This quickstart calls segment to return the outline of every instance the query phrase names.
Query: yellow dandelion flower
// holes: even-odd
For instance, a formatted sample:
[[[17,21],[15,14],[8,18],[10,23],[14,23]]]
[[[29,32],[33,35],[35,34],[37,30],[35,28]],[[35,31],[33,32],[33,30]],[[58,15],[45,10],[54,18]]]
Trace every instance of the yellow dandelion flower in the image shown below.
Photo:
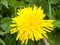
[[[28,39],[30,39],[34,41],[34,39],[37,41],[44,38],[44,37],[48,38],[46,34],[47,32],[51,32],[52,29],[53,31],[53,20],[44,20],[45,15],[46,16],[43,12],[43,8],[42,10],[40,6],[38,9],[38,7],[34,5],[34,7],[33,8],[28,6],[29,7],[25,7],[22,9],[18,9],[18,13],[17,11],[18,16],[14,18],[12,18],[13,21],[12,22],[17,24],[11,24],[12,27],[14,27],[16,28],[14,28],[10,31],[11,33],[12,34],[16,32],[18,32],[16,40],[18,40],[19,39],[22,43],[23,45],[24,41],[27,45]],[[17,27],[15,27],[15,26],[16,26]]]

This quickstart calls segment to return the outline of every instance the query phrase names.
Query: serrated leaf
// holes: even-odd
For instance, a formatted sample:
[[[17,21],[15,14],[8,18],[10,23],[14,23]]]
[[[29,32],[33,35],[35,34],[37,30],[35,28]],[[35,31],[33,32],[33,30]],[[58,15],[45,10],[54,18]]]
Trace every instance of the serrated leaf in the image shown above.
[[[7,17],[6,17],[2,19],[1,18],[1,23],[6,24],[10,24],[11,22],[11,18]]]
[[[1,19],[1,25],[0,25],[3,30],[7,33],[9,33],[9,30],[11,30],[11,27],[9,26],[11,22],[11,19],[8,17]]]
[[[5,0],[0,0],[0,4],[1,4],[7,7],[8,9],[9,7],[8,6],[8,2]]]
[[[11,3],[12,7],[16,8],[20,6],[24,6],[26,4],[22,1],[12,0],[7,0],[10,5]]]
[[[11,28],[8,24],[1,24],[1,28],[7,33],[10,33],[8,32],[12,29]]]

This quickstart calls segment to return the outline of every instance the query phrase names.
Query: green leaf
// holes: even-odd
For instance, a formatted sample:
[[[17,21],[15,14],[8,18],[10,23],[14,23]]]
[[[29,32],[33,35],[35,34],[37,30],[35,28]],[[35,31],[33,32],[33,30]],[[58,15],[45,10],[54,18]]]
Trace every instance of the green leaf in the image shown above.
[[[16,34],[11,35],[11,33],[10,35],[9,33],[5,35],[4,39],[3,39],[6,44],[7,45],[16,45]],[[8,42],[9,42],[9,43],[8,44]]]
[[[11,18],[7,17],[6,17],[2,19],[1,18],[1,23],[6,24],[10,24],[11,22]]]
[[[59,32],[60,29],[55,29],[56,31],[51,33],[47,33],[48,37],[48,42],[49,40],[50,45],[60,45],[60,30]]]
[[[3,43],[1,44],[6,45],[4,41],[0,38],[0,43]]]
[[[27,44],[28,45],[35,45],[35,42],[31,40],[29,40]]]
[[[20,6],[24,6],[26,4],[22,1],[12,0],[7,0],[10,5],[11,3],[12,7],[16,8],[15,9]]]
[[[11,28],[8,24],[1,24],[1,28],[7,33],[10,33],[8,32],[12,29]]]
[[[1,4],[7,7],[8,9],[9,7],[8,6],[8,2],[5,0],[0,0],[0,4]]]
[[[35,42],[31,40],[28,40],[28,41],[27,45],[31,45],[35,45]],[[23,44],[22,43],[19,39],[17,45],[21,45]],[[26,45],[25,43],[22,45]]]
[[[60,45],[60,30],[59,32],[60,29],[57,30],[59,31],[56,31],[55,36],[55,41],[56,45]]]
[[[9,30],[11,30],[10,23],[11,23],[11,19],[9,17],[5,17],[7,18],[1,19],[1,28],[7,33],[9,33]]]
[[[48,5],[48,1],[46,0],[34,0],[34,2],[37,6],[41,6],[42,8],[43,10],[44,8],[44,11],[47,15],[49,7]]]
[[[42,39],[36,43],[38,44],[36,45],[45,45],[43,41],[43,39]]]
[[[50,0],[52,4],[55,4],[59,2],[60,0]]]
[[[0,30],[0,35],[3,36],[4,36],[5,32],[1,31]]]
[[[0,12],[2,8],[2,5],[0,5]]]
[[[0,19],[2,18],[1,14],[0,16]],[[2,20],[0,20],[0,21],[1,21]]]
[[[51,45],[56,45],[55,38],[55,37],[54,33],[47,33],[48,37],[48,41],[50,44]]]
[[[60,20],[55,20],[55,22],[54,26],[58,28],[60,28]]]
[[[57,6],[60,6],[60,5],[56,6],[58,7],[56,10],[56,19],[59,20],[60,20],[60,7]]]
[[[25,0],[26,4],[32,6],[34,6],[34,0]]]

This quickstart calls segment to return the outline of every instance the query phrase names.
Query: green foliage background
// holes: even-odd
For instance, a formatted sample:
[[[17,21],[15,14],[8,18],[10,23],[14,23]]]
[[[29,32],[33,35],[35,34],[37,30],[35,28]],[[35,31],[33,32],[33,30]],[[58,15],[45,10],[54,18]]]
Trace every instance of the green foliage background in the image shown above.
[[[11,27],[9,25],[11,22],[11,18],[16,16],[16,12],[18,8],[28,6],[28,5],[33,6],[35,4],[39,7],[40,6],[44,9],[44,13],[47,15],[46,18],[47,19],[51,19],[55,20],[54,23],[54,31],[51,33],[47,33],[48,37],[49,37],[48,41],[50,44],[51,45],[60,45],[60,0],[0,0],[0,45],[22,45],[20,41],[16,41],[16,34],[11,35],[9,31],[11,30]],[[34,41],[34,42],[30,40],[29,40],[27,45],[45,45],[43,41],[44,40],[36,41],[38,42]],[[27,44],[22,44],[25,45]]]

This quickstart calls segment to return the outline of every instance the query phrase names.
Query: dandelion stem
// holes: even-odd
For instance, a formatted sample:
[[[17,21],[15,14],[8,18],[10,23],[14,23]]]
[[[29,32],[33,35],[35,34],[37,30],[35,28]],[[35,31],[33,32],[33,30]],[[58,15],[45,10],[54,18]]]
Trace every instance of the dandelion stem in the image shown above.
[[[45,45],[50,45],[46,38],[44,38],[44,41]]]

